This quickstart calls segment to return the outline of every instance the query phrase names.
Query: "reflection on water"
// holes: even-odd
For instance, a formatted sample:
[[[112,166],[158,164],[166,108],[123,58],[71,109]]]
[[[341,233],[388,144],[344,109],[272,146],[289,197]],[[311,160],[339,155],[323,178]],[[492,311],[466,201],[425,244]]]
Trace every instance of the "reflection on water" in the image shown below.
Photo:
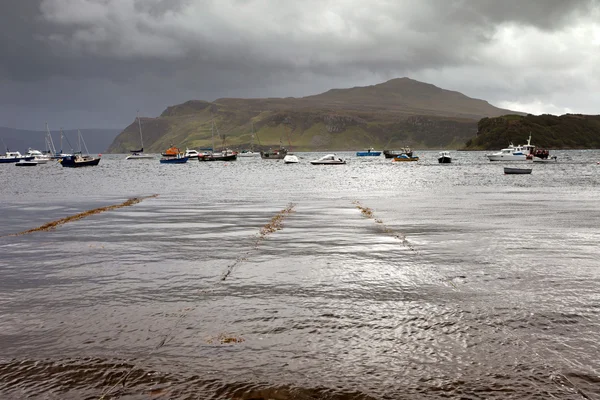
[[[597,267],[600,211],[597,161],[600,152],[558,152],[559,164],[535,166],[530,176],[504,176],[501,164],[486,163],[482,153],[456,153],[452,165],[437,165],[437,152],[422,153],[419,163],[395,164],[383,159],[362,160],[343,153],[347,166],[319,167],[307,163],[319,155],[300,153],[301,165],[288,165],[275,161],[244,159],[228,163],[192,163],[174,167],[151,161],[127,162],[119,156],[106,157],[97,168],[69,170],[51,164],[31,169],[1,168],[5,183],[1,192],[0,235],[18,232],[79,212],[121,202],[131,197],[159,194],[136,205],[95,215],[47,231],[0,239],[0,398],[122,398],[283,399],[514,398],[563,399],[600,398],[600,360],[597,343],[600,308],[600,272]],[[296,206],[277,229],[259,241],[260,230],[291,202]],[[374,212],[367,217],[357,207],[356,202]]]

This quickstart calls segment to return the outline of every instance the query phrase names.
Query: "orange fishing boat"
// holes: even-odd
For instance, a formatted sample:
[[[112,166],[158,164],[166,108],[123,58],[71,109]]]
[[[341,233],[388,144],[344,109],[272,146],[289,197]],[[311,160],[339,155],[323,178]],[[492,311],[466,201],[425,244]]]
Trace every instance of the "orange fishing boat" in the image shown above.
[[[161,153],[162,156],[167,157],[175,157],[182,152],[180,150],[174,146],[173,146],[168,149],[165,152]]]

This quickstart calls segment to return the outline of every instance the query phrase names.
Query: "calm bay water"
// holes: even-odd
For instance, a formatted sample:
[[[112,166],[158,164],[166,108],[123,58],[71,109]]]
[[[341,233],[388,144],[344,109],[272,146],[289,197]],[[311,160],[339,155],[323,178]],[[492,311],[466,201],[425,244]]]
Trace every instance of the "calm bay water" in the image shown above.
[[[349,161],[346,166],[312,166],[307,162],[320,154],[300,153],[301,165],[287,165],[273,160],[243,159],[233,162],[162,165],[154,161],[126,161],[122,155],[105,155],[98,167],[71,169],[52,164],[28,168],[0,165],[1,182],[0,236],[15,233],[93,208],[120,203],[129,198],[159,194],[136,205],[102,213],[62,225],[51,231],[0,237],[0,399],[148,399],[453,399],[600,399],[600,250],[600,151],[557,151],[558,164],[534,165],[532,175],[503,175],[503,163],[489,163],[481,152],[454,152],[453,164],[437,165],[437,152],[421,152],[419,163],[396,163],[380,158],[356,158],[350,153],[339,153]],[[284,215],[281,229],[260,235],[260,230],[290,204],[294,212]],[[372,210],[372,216],[362,214],[358,206]]]

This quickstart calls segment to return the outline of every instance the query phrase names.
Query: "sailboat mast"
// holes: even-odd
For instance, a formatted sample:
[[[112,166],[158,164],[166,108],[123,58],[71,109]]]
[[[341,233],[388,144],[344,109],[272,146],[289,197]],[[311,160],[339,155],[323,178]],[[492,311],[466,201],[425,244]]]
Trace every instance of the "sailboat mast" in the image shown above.
[[[144,147],[143,143],[143,139],[141,126],[141,122],[139,116],[139,109],[137,113],[137,117],[138,123],[140,136],[141,146],[142,152]]]
[[[212,151],[215,152],[215,148],[214,135],[214,121],[210,121],[212,122],[211,127],[212,146]]]
[[[48,152],[51,152],[53,156],[57,154],[53,141],[48,125],[47,121],[46,124],[46,134],[47,132],[46,143]]]

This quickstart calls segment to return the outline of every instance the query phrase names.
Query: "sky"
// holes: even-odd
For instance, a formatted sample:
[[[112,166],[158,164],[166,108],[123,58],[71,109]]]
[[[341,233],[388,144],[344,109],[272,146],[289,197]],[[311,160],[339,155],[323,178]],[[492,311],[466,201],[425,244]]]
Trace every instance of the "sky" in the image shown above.
[[[600,108],[600,0],[288,0],[2,0],[0,7],[0,126],[43,131],[45,121],[52,128],[123,128],[134,121],[138,109],[141,116],[157,117],[166,107],[193,99],[212,101],[222,97],[300,97],[338,88],[370,85],[405,76],[488,101],[495,106],[534,114],[597,113]]]

